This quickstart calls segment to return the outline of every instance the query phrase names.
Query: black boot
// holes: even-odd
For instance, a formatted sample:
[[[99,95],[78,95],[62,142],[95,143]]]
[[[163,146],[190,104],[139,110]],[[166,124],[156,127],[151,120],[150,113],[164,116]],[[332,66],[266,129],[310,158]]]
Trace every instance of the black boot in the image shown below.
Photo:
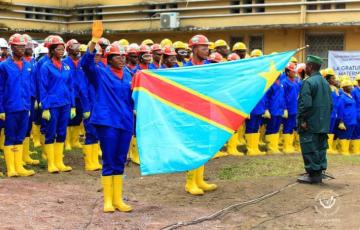
[[[317,171],[315,172],[311,172],[307,174],[305,174],[301,176],[296,180],[301,183],[314,184],[322,183],[322,173],[321,171]]]

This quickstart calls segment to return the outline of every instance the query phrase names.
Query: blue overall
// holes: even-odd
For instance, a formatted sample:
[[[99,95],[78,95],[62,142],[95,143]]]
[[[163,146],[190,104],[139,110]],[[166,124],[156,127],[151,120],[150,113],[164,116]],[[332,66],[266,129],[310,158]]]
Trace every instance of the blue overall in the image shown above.
[[[40,70],[44,63],[45,63],[51,60],[50,59],[48,55],[44,55],[44,56],[40,58],[36,64],[36,97],[39,104],[40,102],[40,87],[41,81]],[[39,105],[39,109],[35,110],[34,118],[35,122],[36,125],[40,125],[40,130],[41,134],[45,134],[46,130],[46,124],[47,122],[43,119],[42,118],[42,109]]]
[[[274,134],[279,132],[280,127],[282,120],[283,112],[284,114],[285,104],[284,89],[282,84],[281,84],[279,80],[277,80],[270,88],[266,94],[265,99],[266,97],[266,107],[269,111],[271,115],[271,119],[268,120],[266,127],[266,133],[264,134],[269,135]]]
[[[42,110],[50,110],[51,118],[50,120],[45,122],[45,144],[51,144],[55,142],[55,140],[59,143],[64,142],[66,138],[66,131],[70,115],[70,109],[75,106],[74,93],[73,88],[73,80],[72,80],[70,67],[63,60],[62,62],[61,71],[49,60],[43,64],[40,70],[40,101],[42,105]]]
[[[31,77],[31,83],[30,81],[31,87],[31,102],[30,113],[30,117],[26,137],[30,137],[30,135],[32,128],[32,123],[35,122],[35,117],[37,108],[35,111],[35,102],[37,99],[37,92],[36,85],[37,87],[36,76],[36,64],[37,64],[34,58],[32,58],[29,62],[32,66],[33,71]]]
[[[92,124],[96,127],[101,149],[103,153],[103,163],[102,176],[119,175],[123,174],[127,155],[133,131],[134,122],[133,117],[133,101],[131,95],[131,81],[132,77],[127,71],[123,71],[123,76],[121,79],[113,73],[110,67],[100,68],[94,63],[94,54],[87,52],[83,57],[82,66],[90,84],[95,88],[96,94],[96,100],[93,107],[90,122]]]
[[[344,139],[349,140],[352,138],[353,132],[357,124],[356,104],[355,99],[345,93],[344,93],[340,96],[339,100],[338,115],[339,122],[343,122],[346,126],[346,130],[339,130],[337,135],[339,139]]]
[[[287,119],[283,119],[283,134],[292,134],[293,132],[296,128],[297,105],[297,101],[299,96],[299,92],[300,90],[298,82],[290,80],[287,76],[282,82],[284,90],[285,100],[285,109],[287,109],[288,113],[288,117]]]
[[[15,63],[10,56],[8,59],[0,64],[0,113],[6,113],[5,126],[5,146],[16,145],[22,144],[26,136],[28,128],[29,116],[31,104],[31,78],[33,74],[33,66],[28,62],[23,61],[23,65],[21,70]]]
[[[192,60],[188,61],[185,65],[184,63],[184,67],[190,66],[194,66],[194,63],[193,65]],[[210,64],[211,62],[209,60],[205,60],[203,64]]]
[[[339,94],[338,89],[334,86],[330,86],[330,87],[332,91],[332,102],[333,106],[331,114],[330,127],[329,135],[330,134],[335,134],[335,130],[337,130],[338,123],[338,118],[337,114],[339,103]]]
[[[245,133],[248,134],[254,133],[258,133],[259,129],[262,124],[262,116],[265,112],[266,102],[266,100],[264,96],[257,104],[250,114],[250,119],[246,120],[246,128]]]
[[[356,86],[352,91],[351,94],[353,98],[355,101],[356,105],[356,109],[357,123],[355,129],[353,133],[352,139],[355,140],[360,139],[360,88]]]

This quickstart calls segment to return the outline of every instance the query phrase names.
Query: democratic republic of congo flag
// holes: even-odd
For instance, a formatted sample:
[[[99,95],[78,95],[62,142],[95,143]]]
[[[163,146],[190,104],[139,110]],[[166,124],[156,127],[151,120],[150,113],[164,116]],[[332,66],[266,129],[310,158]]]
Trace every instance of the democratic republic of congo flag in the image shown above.
[[[144,70],[135,75],[133,97],[135,102],[136,116],[136,133],[141,165],[141,174],[145,175],[180,172],[195,169],[209,161],[243,123],[253,109],[284,69],[296,50],[276,54],[236,61],[189,67],[152,70]]]

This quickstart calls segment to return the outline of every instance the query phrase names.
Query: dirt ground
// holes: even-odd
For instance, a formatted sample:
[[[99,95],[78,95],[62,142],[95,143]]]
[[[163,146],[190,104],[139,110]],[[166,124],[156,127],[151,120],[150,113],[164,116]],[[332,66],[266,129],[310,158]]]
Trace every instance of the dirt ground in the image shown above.
[[[123,213],[103,214],[102,209],[102,195],[99,172],[86,172],[82,170],[83,165],[80,152],[66,153],[66,161],[74,168],[73,172],[50,175],[45,171],[45,167],[37,168],[38,172],[35,176],[28,178],[6,178],[0,179],[0,229],[135,229],[161,229],[169,225],[179,222],[192,220],[209,215],[228,206],[241,203],[275,191],[291,184],[282,191],[270,197],[259,202],[231,210],[218,218],[194,225],[178,228],[182,229],[341,229],[360,229],[360,160],[355,163],[345,160],[337,163],[338,156],[330,158],[329,163],[330,172],[337,178],[333,180],[327,180],[323,185],[306,185],[294,183],[298,173],[302,172],[300,155],[294,156],[269,156],[252,158],[246,157],[234,157],[230,156],[213,160],[206,165],[206,172],[209,181],[217,183],[220,188],[216,191],[197,197],[189,195],[184,192],[184,174],[167,175],[144,177],[140,177],[138,165],[130,164],[126,171],[125,188],[124,194],[125,198],[134,208],[133,213]],[[240,165],[239,169],[248,167],[252,161],[261,166],[268,162],[280,162],[280,164],[289,166],[285,175],[272,176],[250,176],[256,174],[256,168],[250,168],[246,174],[240,175],[227,175],[228,169],[236,165]],[[325,204],[333,196],[333,205],[321,206],[319,199]],[[267,170],[272,171],[271,167],[266,169],[260,168],[267,175]],[[297,166],[292,166],[291,162],[295,162]]]

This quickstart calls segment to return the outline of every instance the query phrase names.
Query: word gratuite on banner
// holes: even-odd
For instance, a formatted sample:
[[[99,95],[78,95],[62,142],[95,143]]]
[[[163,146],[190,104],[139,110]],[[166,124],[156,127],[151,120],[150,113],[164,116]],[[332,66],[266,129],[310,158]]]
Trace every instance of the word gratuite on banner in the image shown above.
[[[333,68],[337,75],[348,75],[353,79],[354,79],[356,75],[360,74],[360,51],[329,51],[328,60],[328,67],[329,67]]]

